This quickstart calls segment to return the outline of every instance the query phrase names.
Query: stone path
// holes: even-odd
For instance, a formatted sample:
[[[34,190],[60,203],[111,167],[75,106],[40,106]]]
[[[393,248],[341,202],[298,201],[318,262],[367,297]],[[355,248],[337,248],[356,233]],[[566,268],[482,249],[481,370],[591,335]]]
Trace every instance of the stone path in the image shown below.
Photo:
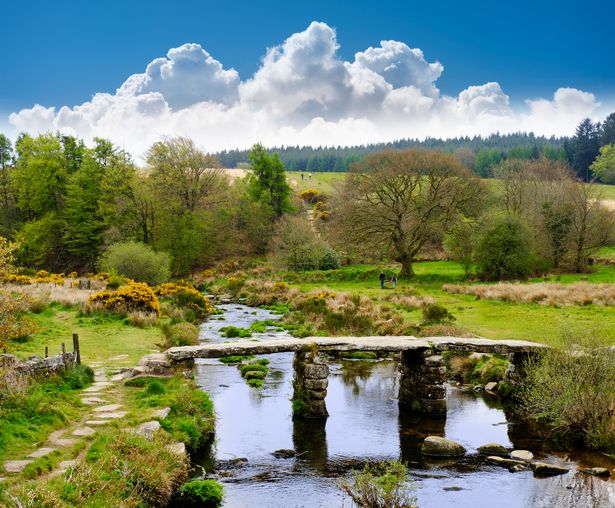
[[[81,401],[85,406],[81,420],[63,429],[56,430],[50,434],[46,442],[20,460],[9,460],[4,462],[4,474],[9,475],[21,473],[26,467],[37,459],[48,455],[58,450],[68,449],[76,445],[79,441],[92,436],[96,433],[96,429],[125,416],[128,411],[122,411],[122,405],[117,390],[113,390],[124,378],[123,373],[118,373],[118,369],[110,366],[105,368],[97,365],[93,384],[82,391]],[[50,477],[57,476],[78,462],[85,454],[87,447],[78,455],[70,460],[62,460],[56,469],[46,476]],[[0,475],[0,483],[8,478]]]

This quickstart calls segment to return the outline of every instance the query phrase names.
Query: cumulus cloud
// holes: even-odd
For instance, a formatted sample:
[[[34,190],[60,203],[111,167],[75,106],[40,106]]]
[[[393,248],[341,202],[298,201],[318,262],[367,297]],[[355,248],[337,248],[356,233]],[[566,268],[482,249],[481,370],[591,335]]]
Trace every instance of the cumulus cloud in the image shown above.
[[[39,105],[11,114],[8,119],[17,131],[39,132],[57,130],[90,139],[96,136],[107,137],[138,155],[162,136],[179,135],[192,137],[208,150],[246,147],[257,141],[270,145],[340,145],[384,141],[408,137],[445,137],[525,130],[548,135],[570,134],[579,120],[596,112],[600,105],[593,94],[572,88],[559,88],[552,97],[527,100],[523,110],[513,107],[508,96],[496,82],[471,86],[454,96],[441,95],[436,82],[445,69],[440,62],[428,62],[422,50],[397,41],[381,41],[379,45],[356,53],[352,62],[340,58],[335,29],[324,23],[313,22],[304,31],[294,34],[266,52],[257,73],[242,81],[235,69],[227,69],[198,44],[185,44],[152,61],[143,73],[131,75],[113,94],[97,92],[90,101],[74,107],[46,107]]]

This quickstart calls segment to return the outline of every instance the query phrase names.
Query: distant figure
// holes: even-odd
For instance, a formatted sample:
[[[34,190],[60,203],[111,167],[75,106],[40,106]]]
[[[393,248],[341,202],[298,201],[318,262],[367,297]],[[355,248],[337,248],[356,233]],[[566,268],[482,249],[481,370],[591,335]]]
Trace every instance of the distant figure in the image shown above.
[[[395,289],[396,288],[397,280],[396,276],[394,273],[391,279],[393,289]]]
[[[309,175],[309,180],[311,180],[312,176],[310,172],[309,174],[308,177]]]
[[[305,174],[301,173],[301,178],[303,182],[304,179],[304,175]]]
[[[380,281],[380,285],[381,289],[384,289],[385,278],[386,278],[384,273],[382,270],[379,277]]]

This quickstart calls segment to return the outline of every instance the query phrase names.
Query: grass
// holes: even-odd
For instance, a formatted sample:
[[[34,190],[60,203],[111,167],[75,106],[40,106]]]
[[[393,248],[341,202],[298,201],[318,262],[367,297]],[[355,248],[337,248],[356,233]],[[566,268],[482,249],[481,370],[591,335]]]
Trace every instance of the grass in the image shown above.
[[[455,325],[474,334],[494,339],[522,339],[554,344],[563,330],[572,327],[590,327],[599,322],[605,329],[615,329],[615,308],[608,306],[586,305],[560,308],[532,303],[518,303],[489,300],[477,300],[475,296],[447,293],[441,288],[445,284],[466,283],[462,264],[451,261],[417,262],[414,267],[416,274],[414,278],[405,280],[400,279],[396,290],[380,289],[377,275],[382,268],[389,271],[398,270],[398,266],[376,265],[355,265],[328,272],[307,272],[300,274],[293,274],[289,277],[284,273],[274,274],[274,280],[286,280],[291,286],[304,292],[325,289],[365,296],[377,301],[384,301],[408,321],[419,324],[422,319],[421,311],[395,302],[395,296],[429,297],[449,310],[456,318]],[[529,284],[547,282],[570,284],[582,282],[595,283],[615,283],[615,266],[595,265],[590,273],[578,274],[560,274],[531,279],[522,284]],[[615,344],[615,335],[611,342]]]
[[[335,188],[339,186],[343,183],[347,173],[343,172],[315,172],[311,173],[311,180],[309,177],[309,172],[303,172],[304,178],[302,181],[301,176],[301,172],[287,172],[287,178],[291,186],[296,193],[298,193],[311,188],[318,190],[327,194],[331,194]]]
[[[33,443],[44,442],[51,432],[66,425],[68,421],[75,419],[79,414],[81,404],[75,392],[91,383],[93,376],[92,370],[84,366],[76,366],[69,369],[64,374],[50,376],[40,383],[15,373],[4,372],[0,384],[0,461],[12,458],[21,458],[26,450],[30,451]]]
[[[72,350],[72,334],[78,332],[83,363],[106,362],[112,361],[115,365],[135,365],[142,356],[157,350],[155,344],[162,340],[162,332],[157,327],[139,328],[128,325],[123,318],[104,313],[87,316],[79,316],[77,309],[53,304],[38,314],[32,314],[31,318],[41,327],[40,331],[32,335],[26,342],[13,344],[12,352],[23,358],[33,355],[43,356],[45,346],[49,346],[49,355],[58,354],[61,350],[61,344],[65,342],[67,349]]]

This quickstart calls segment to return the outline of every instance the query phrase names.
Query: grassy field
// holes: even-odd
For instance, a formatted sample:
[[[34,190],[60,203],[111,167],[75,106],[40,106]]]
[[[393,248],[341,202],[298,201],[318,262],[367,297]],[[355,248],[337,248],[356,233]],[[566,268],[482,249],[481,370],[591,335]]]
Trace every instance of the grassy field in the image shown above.
[[[342,184],[347,174],[348,173],[325,173],[321,172],[315,173],[311,173],[311,178],[310,180],[308,171],[303,173],[304,177],[302,181],[300,172],[287,172],[287,177],[293,189],[298,193],[310,188],[316,189],[327,194],[331,194],[336,188]]]
[[[40,326],[40,331],[31,336],[26,342],[15,344],[13,353],[23,358],[33,355],[43,356],[45,346],[49,346],[49,355],[58,354],[61,350],[61,343],[65,343],[68,350],[72,350],[72,334],[78,332],[83,363],[89,364],[93,362],[106,363],[110,361],[114,364],[132,366],[145,354],[158,351],[155,344],[162,341],[161,331],[156,327],[138,328],[125,324],[123,320],[110,315],[78,316],[77,309],[52,305],[40,313],[30,315]]]
[[[305,291],[325,287],[337,292],[343,291],[368,296],[375,299],[394,293],[433,297],[437,303],[446,307],[456,318],[455,324],[481,336],[494,339],[523,339],[551,343],[558,342],[564,331],[598,328],[607,332],[615,329],[615,308],[596,305],[558,307],[545,305],[481,300],[472,295],[452,294],[442,290],[442,284],[463,283],[465,273],[459,263],[449,261],[417,262],[415,268],[416,275],[411,281],[399,280],[397,289],[393,290],[388,282],[386,290],[380,289],[377,275],[381,267],[368,265],[354,266],[330,272],[307,272],[299,276],[287,276],[280,274],[280,278],[286,278],[291,284]],[[528,284],[542,282],[556,282],[564,284],[578,282],[615,283],[615,267],[598,265],[593,273],[560,275],[528,280]],[[422,316],[420,310],[402,311],[409,321],[420,323]],[[351,271],[356,275],[356,280],[349,279],[343,273]],[[364,273],[373,273],[372,278],[365,280]],[[615,332],[611,332],[612,341],[615,345]],[[391,270],[399,267],[386,267]]]

